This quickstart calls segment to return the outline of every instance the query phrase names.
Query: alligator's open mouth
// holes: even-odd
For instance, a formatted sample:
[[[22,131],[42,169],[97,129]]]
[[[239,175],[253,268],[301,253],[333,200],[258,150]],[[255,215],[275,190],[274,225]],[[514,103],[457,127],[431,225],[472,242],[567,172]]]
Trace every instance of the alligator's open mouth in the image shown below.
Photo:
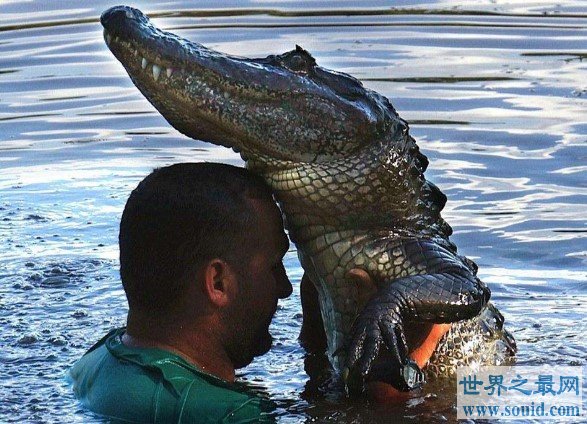
[[[374,141],[393,131],[390,123],[402,124],[389,103],[383,96],[364,88],[358,80],[350,76],[321,68],[307,52],[299,47],[285,54],[259,59],[246,59],[223,54],[156,28],[141,11],[128,7],[119,6],[105,11],[101,18],[106,42],[111,51],[124,66],[135,84],[147,98],[175,128],[190,137],[281,160],[306,162],[343,157],[363,147],[367,140]]]

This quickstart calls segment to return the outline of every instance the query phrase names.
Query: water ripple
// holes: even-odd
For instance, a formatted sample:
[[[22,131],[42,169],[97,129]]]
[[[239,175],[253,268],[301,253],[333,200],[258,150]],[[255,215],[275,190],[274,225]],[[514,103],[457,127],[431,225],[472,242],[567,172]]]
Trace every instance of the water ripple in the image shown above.
[[[357,3],[353,1],[301,3],[293,0],[223,1],[201,0],[195,8],[192,2],[150,2],[147,9],[158,25],[230,54],[259,57],[291,50],[297,43],[312,52],[320,65],[356,75],[368,87],[389,97],[432,162],[426,176],[440,186],[450,199],[443,214],[453,227],[459,252],[474,258],[519,343],[519,364],[556,363],[586,364],[587,242],[587,137],[586,100],[587,12],[584,2],[508,1],[401,1],[402,6],[391,8],[385,0]],[[98,17],[112,3],[106,0],[43,2],[4,0],[0,12],[0,253],[0,375],[3,391],[0,413],[4,422],[98,422],[102,421],[79,407],[63,378],[68,366],[107,331],[124,323],[127,305],[118,278],[117,225],[127,196],[141,178],[153,168],[177,162],[210,160],[242,165],[240,158],[230,150],[183,138],[145,101],[104,45]],[[298,286],[303,272],[292,249],[284,262],[295,287],[294,295],[282,303],[271,327],[276,342],[273,350],[239,373],[242,379],[279,402],[279,422],[321,421],[376,422],[402,421],[433,422],[455,419],[453,391],[429,385],[426,394],[400,407],[375,408],[347,402],[339,387],[323,394],[307,376],[305,367],[321,366],[319,358],[308,358],[296,340],[302,322]]]

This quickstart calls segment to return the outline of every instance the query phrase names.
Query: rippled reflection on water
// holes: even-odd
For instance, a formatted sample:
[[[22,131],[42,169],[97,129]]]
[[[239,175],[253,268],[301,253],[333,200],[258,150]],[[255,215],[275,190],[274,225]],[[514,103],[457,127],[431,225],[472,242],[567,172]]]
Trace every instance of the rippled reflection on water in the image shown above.
[[[587,84],[587,8],[583,2],[509,1],[442,2],[400,1],[394,10],[384,1],[358,2],[293,2],[289,1],[223,2],[222,9],[213,2],[132,2],[136,6],[156,15],[156,24],[225,52],[245,56],[261,56],[286,51],[299,44],[313,53],[321,65],[354,74],[367,86],[388,95],[431,161],[427,174],[450,198],[443,215],[455,229],[454,239],[462,253],[474,258],[518,341],[520,363],[586,364],[586,354],[587,208]],[[126,197],[139,180],[154,167],[181,161],[210,160],[241,164],[235,153],[186,139],[170,128],[142,97],[104,45],[97,19],[101,11],[119,2],[95,1],[32,2],[4,0],[0,6],[0,307],[1,417],[4,422],[96,422],[100,420],[81,410],[63,380],[64,371],[108,329],[124,324],[126,305],[117,277],[117,223]],[[303,353],[296,340],[301,320],[299,299],[296,293],[281,305],[272,328],[276,348],[243,371],[240,376],[281,403],[281,422],[316,420],[359,422],[431,422],[454,417],[453,389],[429,386],[427,395],[399,407],[377,408],[344,400],[335,392],[317,396],[304,370]],[[302,274],[293,249],[285,262],[295,286]]]

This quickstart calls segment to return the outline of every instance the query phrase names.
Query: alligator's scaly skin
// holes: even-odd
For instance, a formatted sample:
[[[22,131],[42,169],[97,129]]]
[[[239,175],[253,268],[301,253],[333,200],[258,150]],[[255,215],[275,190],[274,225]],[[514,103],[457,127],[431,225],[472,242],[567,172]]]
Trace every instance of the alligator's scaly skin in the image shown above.
[[[396,356],[394,366],[405,361],[403,326],[408,322],[456,322],[441,342],[428,368],[428,376],[451,374],[457,365],[477,363],[499,364],[516,350],[512,337],[503,329],[501,314],[487,302],[490,293],[476,275],[476,264],[458,254],[450,239],[451,227],[439,216],[447,198],[422,175],[429,163],[409,134],[409,128],[386,98],[363,87],[357,79],[318,67],[312,57],[302,49],[263,59],[243,59],[224,55],[155,28],[139,10],[117,6],[102,15],[107,45],[126,68],[134,83],[172,125],[189,137],[231,147],[240,152],[249,169],[263,176],[272,187],[285,214],[287,228],[298,249],[301,264],[318,291],[330,358],[339,371],[347,361],[366,372],[382,343]],[[367,271],[377,288],[359,285],[346,277],[351,268]]]

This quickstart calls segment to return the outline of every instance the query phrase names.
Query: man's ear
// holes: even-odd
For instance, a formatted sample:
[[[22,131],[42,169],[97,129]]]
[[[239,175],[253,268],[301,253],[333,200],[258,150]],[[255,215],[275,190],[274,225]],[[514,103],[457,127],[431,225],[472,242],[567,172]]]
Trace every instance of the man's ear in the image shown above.
[[[233,298],[237,282],[235,274],[228,263],[221,259],[216,258],[209,261],[205,267],[204,272],[204,288],[205,293],[212,304],[218,307],[225,307]]]

